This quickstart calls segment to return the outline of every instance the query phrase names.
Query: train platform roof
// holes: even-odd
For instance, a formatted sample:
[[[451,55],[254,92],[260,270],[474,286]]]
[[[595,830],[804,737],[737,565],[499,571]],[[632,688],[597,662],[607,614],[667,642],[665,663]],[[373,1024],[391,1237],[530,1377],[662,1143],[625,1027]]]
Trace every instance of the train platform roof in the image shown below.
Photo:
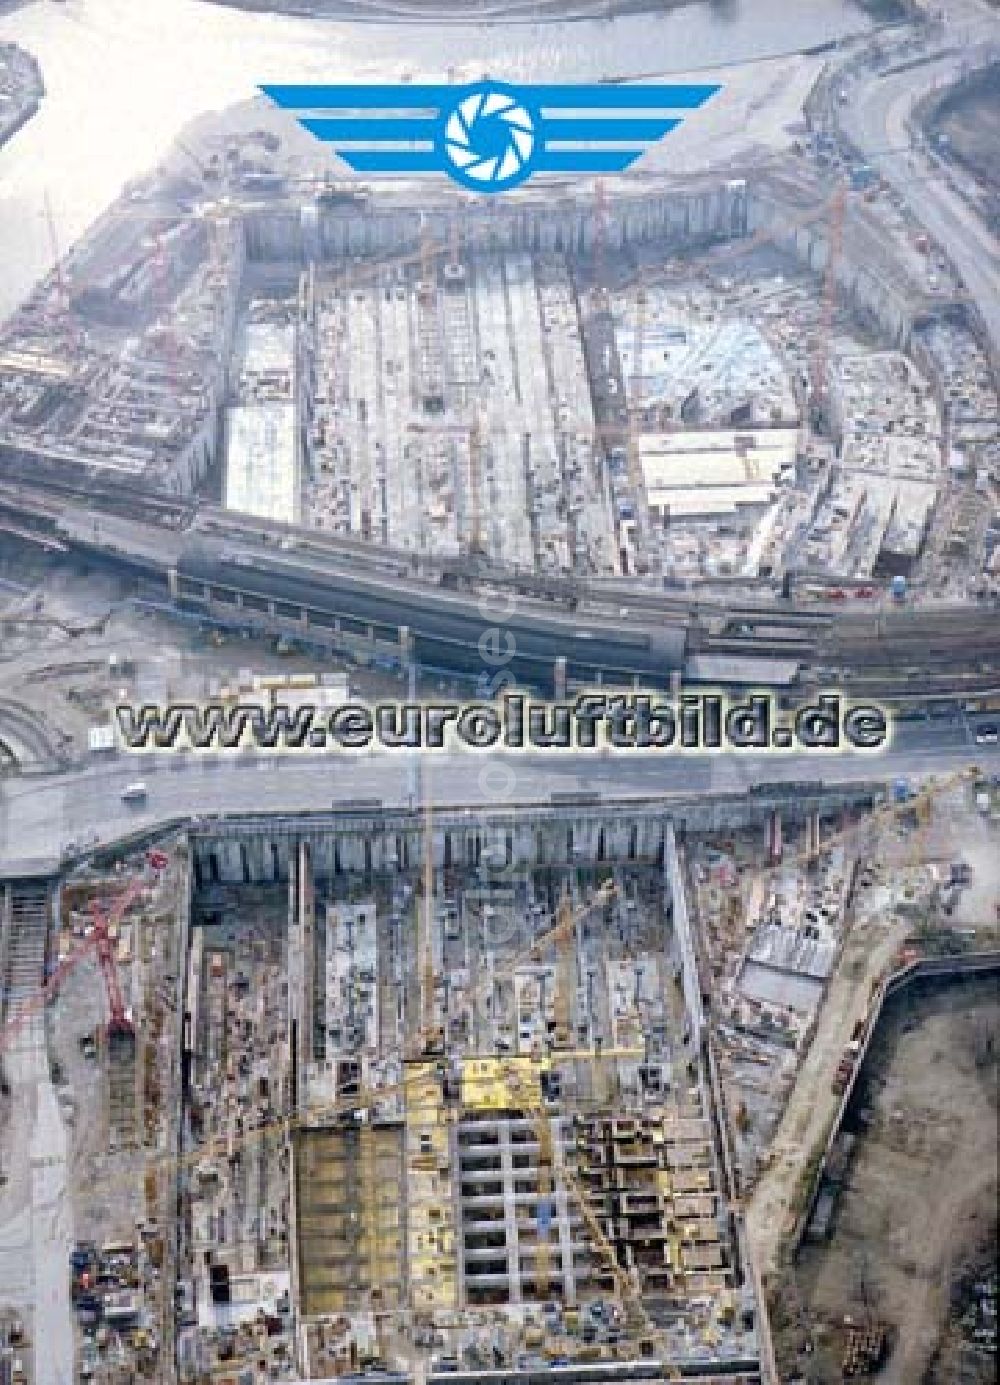
[[[801,667],[799,660],[773,657],[697,654],[689,657],[684,665],[685,678],[688,683],[727,687],[760,687],[764,688],[789,687],[795,683]]]

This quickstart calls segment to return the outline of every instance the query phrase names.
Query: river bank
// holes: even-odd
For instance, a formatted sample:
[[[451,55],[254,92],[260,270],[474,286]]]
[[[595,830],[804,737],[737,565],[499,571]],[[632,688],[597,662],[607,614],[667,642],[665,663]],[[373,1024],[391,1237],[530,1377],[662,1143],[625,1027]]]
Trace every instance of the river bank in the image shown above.
[[[667,166],[683,175],[731,160],[733,165],[786,148],[819,62],[800,53],[871,30],[864,12],[839,0],[812,0],[800,10],[781,0],[719,0],[617,19],[508,25],[349,23],[249,11],[202,0],[170,0],[169,6],[125,0],[28,0],[16,12],[0,13],[0,37],[35,54],[45,78],[45,96],[37,116],[0,153],[0,265],[0,320],[9,314],[53,265],[53,239],[65,252],[120,194],[125,184],[156,167],[190,119],[253,99],[261,82],[398,82],[415,73],[424,81],[474,81],[486,71],[509,81],[587,82],[628,77],[652,80],[710,71],[726,84],[725,94],[684,136],[647,155],[647,167]]]
[[[38,63],[32,55],[13,43],[1,43],[0,48],[0,147],[7,143],[37,111],[44,94],[44,84]]]
[[[666,13],[704,5],[722,21],[731,22],[740,17],[740,0],[479,0],[471,5],[462,0],[206,0],[212,4],[253,14],[269,14],[310,19],[348,21],[358,24],[492,24],[497,25],[583,22],[613,19],[627,15]],[[851,0],[856,9],[876,23],[900,23],[913,16],[914,0]]]
[[[698,0],[480,0],[472,6],[459,0],[369,0],[208,0],[213,4],[257,14],[269,13],[302,18],[348,21],[358,24],[374,23],[425,24],[514,24],[565,23],[612,19],[624,15],[674,11],[702,1]],[[728,0],[708,0],[719,8],[727,8]]]

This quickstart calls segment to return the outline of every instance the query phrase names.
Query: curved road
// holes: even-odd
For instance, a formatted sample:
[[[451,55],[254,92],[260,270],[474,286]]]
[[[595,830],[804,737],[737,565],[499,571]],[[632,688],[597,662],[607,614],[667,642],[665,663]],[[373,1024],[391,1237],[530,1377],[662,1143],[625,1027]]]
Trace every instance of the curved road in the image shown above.
[[[57,735],[49,725],[42,714],[30,708],[18,700],[0,695],[0,741],[8,747],[14,759],[21,764],[54,767],[65,761],[65,753]]]
[[[978,0],[945,0],[945,27],[930,49],[931,61],[883,77],[873,74],[852,86],[849,101],[839,112],[845,133],[864,151],[870,164],[904,197],[917,217],[951,258],[982,315],[996,360],[1000,358],[1000,256],[996,239],[950,184],[943,179],[927,155],[913,146],[907,122],[918,102],[933,89],[957,82],[964,67],[986,51],[987,44],[995,53],[1000,45],[1000,15]],[[904,146],[912,148],[908,156],[878,151],[897,151]]]

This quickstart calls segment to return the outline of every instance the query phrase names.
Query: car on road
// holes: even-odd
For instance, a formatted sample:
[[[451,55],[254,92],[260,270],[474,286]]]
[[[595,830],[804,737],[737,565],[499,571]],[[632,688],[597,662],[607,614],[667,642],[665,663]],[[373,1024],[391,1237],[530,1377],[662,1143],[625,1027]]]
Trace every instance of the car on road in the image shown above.
[[[975,733],[975,739],[977,744],[997,744],[1000,740],[1000,726],[996,723],[982,723],[977,727]]]

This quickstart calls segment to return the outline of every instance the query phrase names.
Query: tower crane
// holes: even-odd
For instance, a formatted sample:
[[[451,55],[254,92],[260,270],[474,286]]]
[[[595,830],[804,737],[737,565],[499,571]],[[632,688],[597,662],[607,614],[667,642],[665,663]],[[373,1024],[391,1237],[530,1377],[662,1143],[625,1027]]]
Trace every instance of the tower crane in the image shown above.
[[[145,882],[141,876],[137,876],[115,902],[107,918],[100,912],[98,921],[99,906],[95,900],[91,906],[95,916],[95,923],[88,937],[64,958],[32,996],[21,1006],[0,1031],[0,1053],[6,1050],[33,1014],[44,1007],[58,992],[63,981],[92,948],[96,950],[107,987],[108,965],[114,978],[113,986],[120,1002],[121,996],[116,974],[110,929],[119,923],[144,887]],[[168,858],[163,851],[156,849],[149,853],[147,859],[152,868],[158,872],[167,866]],[[127,1027],[128,1023],[122,1008],[122,1017]],[[108,992],[111,1003],[112,990],[109,986]]]
[[[64,272],[58,241],[52,204],[48,189],[44,193],[44,214],[53,262],[53,272],[56,280],[59,311],[64,318],[68,316],[70,305],[69,291]]]
[[[628,1271],[619,1262],[616,1252],[590,1202],[587,1191],[582,1185],[574,1172],[564,1166],[562,1170],[563,1181],[577,1203],[597,1254],[612,1279],[624,1312],[627,1326],[633,1333],[640,1333],[654,1343],[666,1356],[670,1349],[662,1331],[651,1318],[642,1299],[641,1285],[637,1270]],[[679,1381],[682,1377],[678,1368],[664,1360],[663,1365],[667,1379]]]
[[[594,898],[574,912],[571,908],[560,907],[555,924],[532,942],[505,961],[503,965],[473,988],[470,997],[470,1004],[474,1006],[484,999],[484,989],[499,980],[510,980],[518,968],[527,964],[540,962],[547,948],[565,943],[571,938],[577,923],[599,906],[604,905],[615,892],[617,888],[612,880],[607,880],[596,892]]]
[[[437,1022],[436,1007],[436,978],[433,953],[433,934],[435,921],[432,800],[426,777],[428,772],[426,764],[421,768],[424,776],[422,892],[418,908],[419,1028],[412,1049],[412,1057],[419,1057],[443,1052],[446,1026]]]
[[[557,917],[558,935],[555,939],[557,952],[556,973],[553,997],[554,1041],[556,1046],[563,1048],[571,1042],[572,1008],[572,994],[575,982],[575,952],[573,946],[575,923],[572,907],[568,894],[564,894],[560,902]]]
[[[115,948],[111,933],[112,928],[116,927],[144,887],[142,876],[136,876],[124,892],[118,896],[108,914],[96,898],[91,901],[91,912],[94,920],[89,941],[94,945],[106,988],[110,1015],[107,1029],[108,1037],[134,1035],[134,1028],[127,1016],[115,959]]]
[[[116,965],[114,944],[110,935],[111,922],[103,915],[99,903],[95,900],[92,905],[94,922],[91,935],[103,977],[108,998],[110,1015],[107,1029],[108,1037],[134,1035],[134,1027],[127,1016]]]

